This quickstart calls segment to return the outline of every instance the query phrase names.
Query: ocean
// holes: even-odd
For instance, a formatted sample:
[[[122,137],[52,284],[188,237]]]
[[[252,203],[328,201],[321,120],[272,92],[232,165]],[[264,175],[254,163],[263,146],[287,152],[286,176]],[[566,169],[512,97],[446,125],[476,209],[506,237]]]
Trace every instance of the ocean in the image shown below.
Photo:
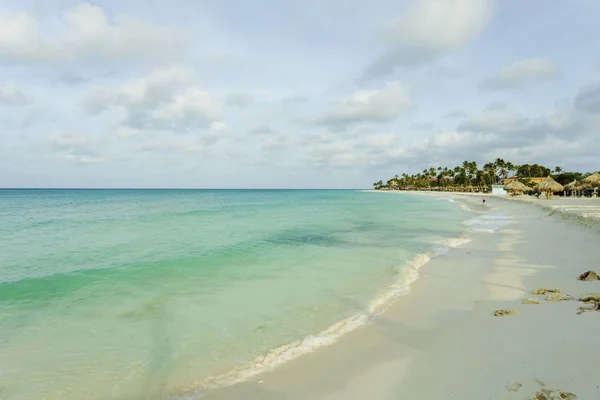
[[[446,198],[349,190],[0,190],[0,399],[100,399],[105,400],[195,398],[216,387],[240,381],[330,343],[373,318],[408,292],[410,283],[418,277],[418,269],[431,257],[467,241],[473,226],[485,229],[485,219]]]

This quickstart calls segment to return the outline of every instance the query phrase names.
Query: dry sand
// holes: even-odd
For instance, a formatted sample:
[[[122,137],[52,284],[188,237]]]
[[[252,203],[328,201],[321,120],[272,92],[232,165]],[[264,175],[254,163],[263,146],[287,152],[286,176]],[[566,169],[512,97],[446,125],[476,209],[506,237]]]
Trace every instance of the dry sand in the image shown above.
[[[517,197],[507,198],[513,201],[530,203],[542,208],[561,214],[564,218],[578,220],[578,222],[587,225],[594,221],[600,221],[600,198],[587,198],[565,197],[555,197],[551,200],[541,199],[537,199],[532,196],[515,196]]]
[[[584,282],[577,280],[578,275],[591,268],[600,273],[600,235],[598,231],[551,213],[546,209],[525,204],[529,200],[507,201],[488,196],[488,210],[506,212],[514,221],[494,234],[477,233],[472,242],[434,259],[420,270],[420,278],[412,287],[410,294],[401,298],[385,313],[373,319],[372,323],[350,333],[334,344],[299,358],[279,368],[256,377],[251,381],[218,390],[204,397],[211,400],[238,399],[334,400],[363,399],[375,400],[480,399],[529,399],[542,388],[560,389],[576,394],[578,400],[600,399],[600,376],[597,369],[600,357],[600,312],[595,311],[576,314],[577,308],[584,304],[577,301],[546,302],[543,296],[531,295],[532,290],[540,288],[559,288],[563,294],[577,297],[581,294],[600,291],[600,281]],[[476,207],[481,207],[479,198],[451,194]],[[498,309],[517,310],[517,314],[500,317],[492,315]],[[523,299],[540,299],[542,304],[522,304]],[[581,205],[600,204],[600,200],[580,200]],[[563,204],[553,199],[549,204],[558,206]],[[579,203],[570,201],[571,208]]]

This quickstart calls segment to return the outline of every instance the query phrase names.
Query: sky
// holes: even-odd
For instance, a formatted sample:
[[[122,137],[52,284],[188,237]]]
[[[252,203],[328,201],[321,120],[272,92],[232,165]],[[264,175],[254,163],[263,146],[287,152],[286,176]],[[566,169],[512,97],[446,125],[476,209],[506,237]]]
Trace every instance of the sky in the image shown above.
[[[600,170],[600,2],[596,0],[317,0],[292,1],[272,0],[113,0],[86,2],[67,0],[4,0],[0,5],[0,187],[271,188],[367,188],[377,180],[439,166],[452,167],[468,159],[482,164],[499,157],[517,164],[536,163],[581,172]]]

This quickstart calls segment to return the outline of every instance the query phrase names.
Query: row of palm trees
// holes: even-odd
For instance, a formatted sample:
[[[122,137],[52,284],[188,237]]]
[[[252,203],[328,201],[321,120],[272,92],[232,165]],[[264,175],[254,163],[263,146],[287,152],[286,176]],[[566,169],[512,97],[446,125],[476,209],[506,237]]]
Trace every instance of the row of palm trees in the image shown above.
[[[497,183],[502,178],[517,175],[525,183],[535,177],[549,176],[552,172],[557,175],[562,174],[562,168],[557,166],[553,171],[543,165],[535,164],[528,164],[518,165],[498,158],[493,162],[489,162],[479,168],[476,161],[465,161],[461,164],[453,168],[441,167],[425,169],[421,172],[411,175],[405,173],[390,178],[385,183],[381,180],[373,184],[375,189],[427,189],[436,188],[437,190],[450,188],[468,190],[481,190]],[[578,173],[567,173],[571,175],[582,175]]]

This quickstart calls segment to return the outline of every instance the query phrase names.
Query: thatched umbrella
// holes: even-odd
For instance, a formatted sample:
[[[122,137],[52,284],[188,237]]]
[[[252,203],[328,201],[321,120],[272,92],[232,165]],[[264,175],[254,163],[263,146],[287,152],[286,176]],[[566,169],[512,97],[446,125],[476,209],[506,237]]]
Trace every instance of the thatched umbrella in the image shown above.
[[[585,187],[586,188],[596,188],[600,187],[600,173],[597,172],[587,177],[581,181],[581,186]]]
[[[579,185],[579,189],[594,189],[594,198],[596,195],[596,191],[600,186],[600,173],[597,172],[593,174],[580,181]]]
[[[579,184],[580,183],[576,180],[575,180],[565,185],[564,184],[565,196],[567,191],[571,193],[579,190],[578,186]]]
[[[545,193],[547,199],[551,199],[554,192],[559,192],[564,190],[564,187],[549,176],[542,182],[537,185],[536,188],[538,190]]]
[[[520,194],[525,191],[526,191],[530,189],[525,185],[517,180],[515,180],[505,185],[504,189],[509,192],[513,195]]]
[[[576,180],[572,181],[572,182],[565,185],[564,184],[564,189],[568,191],[572,191],[575,190],[578,183],[578,181]]]

